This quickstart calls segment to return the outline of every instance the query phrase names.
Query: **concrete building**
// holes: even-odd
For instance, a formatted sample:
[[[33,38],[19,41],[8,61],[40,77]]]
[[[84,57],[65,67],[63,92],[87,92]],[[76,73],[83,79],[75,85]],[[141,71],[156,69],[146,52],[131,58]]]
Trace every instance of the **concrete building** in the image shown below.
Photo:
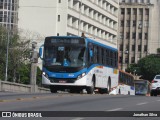
[[[91,37],[96,39],[100,39],[115,43],[117,42],[118,26],[118,16],[119,0],[19,0],[19,13],[18,18],[19,16],[18,27],[20,28],[39,33],[42,36],[54,36],[61,35],[59,36],[66,35],[80,35],[83,31],[87,37]]]
[[[15,32],[15,29],[17,32],[18,18],[18,0],[0,0],[0,24],[8,29],[9,28],[10,30]]]
[[[125,70],[129,64],[133,63],[137,63],[139,59],[140,59],[151,53],[156,53],[158,48],[160,47],[159,37],[160,21],[159,16],[159,11],[160,1],[154,0],[120,0],[119,22],[119,34],[118,41],[120,53],[120,65],[121,69]]]

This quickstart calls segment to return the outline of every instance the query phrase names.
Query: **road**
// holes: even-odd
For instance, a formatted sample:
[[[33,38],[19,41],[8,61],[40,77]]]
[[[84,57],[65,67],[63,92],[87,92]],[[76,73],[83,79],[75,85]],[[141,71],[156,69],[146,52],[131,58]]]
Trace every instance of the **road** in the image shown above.
[[[135,111],[137,115],[143,111],[151,111],[156,114],[157,112],[154,111],[160,111],[160,97],[154,97],[138,96],[118,95],[96,94],[91,95],[85,94],[75,94],[63,93],[53,94],[49,93],[45,94],[32,94],[4,93],[0,92],[0,111],[33,111],[31,112],[38,111],[50,111],[49,113],[54,114],[55,114],[55,118],[51,120],[97,120],[102,119],[107,120],[105,119],[118,120],[124,119],[129,120],[140,119],[149,120],[154,119],[152,120],[157,120],[160,118],[154,117],[149,117],[145,118],[135,117],[126,118],[120,117],[116,117],[116,113],[112,113],[111,117],[96,117],[96,115],[99,115],[100,111],[104,112],[113,111],[125,111],[126,116],[130,113],[126,111]],[[78,111],[72,114],[77,114],[78,112],[81,116],[76,116],[76,115],[72,117],[71,116],[67,117],[62,117],[56,116],[56,115],[53,111],[61,111],[58,115],[62,116],[67,113],[63,112],[62,111]],[[86,117],[83,113],[88,113],[84,111],[91,111],[93,112],[88,112],[89,116],[90,117]],[[50,119],[52,118],[47,118]]]

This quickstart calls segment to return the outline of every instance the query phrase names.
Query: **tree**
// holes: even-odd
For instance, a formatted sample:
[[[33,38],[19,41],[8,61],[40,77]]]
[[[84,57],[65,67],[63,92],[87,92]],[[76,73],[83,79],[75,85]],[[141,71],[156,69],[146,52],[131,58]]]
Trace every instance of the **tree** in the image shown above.
[[[8,81],[18,82],[20,83],[29,84],[30,82],[30,72],[31,67],[30,62],[31,44],[31,40],[36,39],[34,40],[41,39],[39,36],[40,35],[33,34],[33,38],[32,35],[32,34],[28,32],[26,33],[21,30],[21,31],[15,34],[12,34],[10,37],[8,53]],[[5,28],[1,27],[0,28],[0,65],[0,79],[3,80],[5,79],[6,59],[7,43],[7,32],[8,32]],[[38,70],[38,74],[42,73],[41,72],[39,68]],[[39,77],[38,79],[39,83],[41,81]],[[21,35],[23,32],[23,37],[21,37]]]
[[[159,70],[160,66],[160,57],[157,55],[150,55],[146,57],[139,60],[138,65],[140,68],[140,73],[144,79],[147,79],[151,81],[154,77],[156,74],[160,74],[160,68]]]
[[[126,72],[131,73],[135,75],[141,74],[140,73],[140,69],[138,65],[139,64],[130,64],[128,68],[127,67]]]

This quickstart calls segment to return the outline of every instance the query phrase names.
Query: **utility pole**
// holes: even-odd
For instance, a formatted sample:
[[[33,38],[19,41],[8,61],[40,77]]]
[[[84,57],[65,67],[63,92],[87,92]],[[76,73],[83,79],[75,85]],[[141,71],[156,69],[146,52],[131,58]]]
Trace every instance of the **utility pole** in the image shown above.
[[[11,22],[12,12],[11,14],[12,10],[12,3],[10,3],[9,8],[10,6],[9,14],[8,15],[8,19],[7,17],[8,21],[9,27],[7,26],[8,31],[7,36],[7,44],[6,57],[6,66],[5,77],[5,81],[9,80],[8,79],[8,60],[9,48],[10,38],[11,26]]]
[[[36,79],[37,81],[37,70],[38,56],[38,52],[36,50],[37,42],[32,42],[32,50],[31,61],[31,65],[30,80],[30,84],[32,88],[31,89],[31,93],[35,93],[37,90]]]

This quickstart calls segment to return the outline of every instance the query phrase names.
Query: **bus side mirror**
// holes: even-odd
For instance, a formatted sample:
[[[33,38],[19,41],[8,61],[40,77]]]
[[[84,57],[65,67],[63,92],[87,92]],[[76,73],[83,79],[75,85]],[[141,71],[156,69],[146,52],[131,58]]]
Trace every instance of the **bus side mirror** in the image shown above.
[[[43,44],[39,49],[39,55],[40,59],[43,59],[43,47],[44,49]]]
[[[93,57],[93,50],[90,49],[90,53],[89,51],[90,54],[90,57]]]

